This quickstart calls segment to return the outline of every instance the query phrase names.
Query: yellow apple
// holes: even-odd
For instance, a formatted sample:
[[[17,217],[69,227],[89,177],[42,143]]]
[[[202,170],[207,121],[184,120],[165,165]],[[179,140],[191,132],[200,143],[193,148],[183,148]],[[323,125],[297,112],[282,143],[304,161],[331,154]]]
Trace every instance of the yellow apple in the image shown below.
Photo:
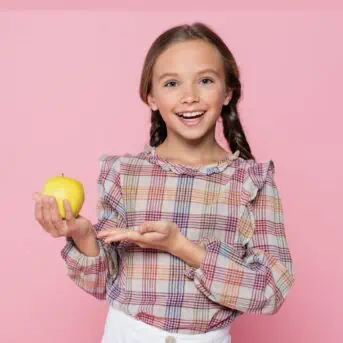
[[[74,217],[77,217],[83,205],[85,197],[84,190],[83,186],[81,182],[75,179],[67,177],[63,174],[60,176],[55,176],[48,179],[45,183],[43,187],[42,192],[44,195],[53,196],[56,198],[60,215],[65,220],[65,212],[63,202],[64,198],[68,200],[71,206]]]

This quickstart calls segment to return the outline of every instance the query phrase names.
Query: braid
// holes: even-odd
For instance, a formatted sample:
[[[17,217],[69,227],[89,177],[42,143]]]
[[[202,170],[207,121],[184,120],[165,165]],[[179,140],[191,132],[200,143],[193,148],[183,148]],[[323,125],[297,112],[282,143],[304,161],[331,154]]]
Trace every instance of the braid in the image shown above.
[[[152,109],[151,114],[151,118],[150,139],[150,144],[152,147],[156,147],[162,143],[166,139],[167,135],[167,130],[166,125],[159,111],[160,110],[153,111]]]
[[[237,113],[236,106],[231,103],[227,106],[223,107],[222,115],[223,123],[223,129],[224,135],[229,144],[230,149],[233,153],[237,150],[241,151],[240,152],[240,157],[244,159],[255,159],[251,152],[251,150],[247,140]],[[158,109],[155,111],[151,110],[150,146],[156,147],[163,143],[167,136],[167,129],[164,121]],[[230,111],[226,111],[226,108],[230,108]]]
[[[223,122],[223,132],[226,139],[229,144],[230,149],[233,153],[237,150],[241,151],[240,152],[240,157],[246,160],[251,159],[255,160],[254,156],[252,155],[250,147],[248,143],[243,129],[241,124],[235,103],[235,101],[231,101],[228,106],[224,106],[221,114]]]

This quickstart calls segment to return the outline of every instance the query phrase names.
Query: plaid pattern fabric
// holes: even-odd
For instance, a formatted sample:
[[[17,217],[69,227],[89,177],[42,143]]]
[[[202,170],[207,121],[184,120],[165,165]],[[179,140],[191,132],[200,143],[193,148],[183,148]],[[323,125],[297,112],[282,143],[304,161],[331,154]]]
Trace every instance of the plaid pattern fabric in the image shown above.
[[[274,179],[275,168],[272,160],[262,162],[240,159],[238,151],[219,162],[198,168],[172,163],[158,156],[153,147],[146,145],[144,151],[136,155],[111,156],[107,155],[100,156],[101,168],[98,180],[99,198],[97,205],[98,222],[94,226],[96,232],[108,227],[122,227],[132,231],[145,221],[166,220],[175,222],[184,236],[207,249],[200,268],[192,267],[173,255],[153,249],[145,249],[126,241],[105,245],[99,240],[100,256],[88,257],[80,253],[72,241],[68,241],[62,251],[62,256],[66,262],[69,277],[82,289],[100,299],[107,299],[110,305],[144,322],[169,332],[193,334],[202,333],[226,326],[242,313],[274,314],[280,309],[295,279],[292,262],[285,235],[282,206]]]

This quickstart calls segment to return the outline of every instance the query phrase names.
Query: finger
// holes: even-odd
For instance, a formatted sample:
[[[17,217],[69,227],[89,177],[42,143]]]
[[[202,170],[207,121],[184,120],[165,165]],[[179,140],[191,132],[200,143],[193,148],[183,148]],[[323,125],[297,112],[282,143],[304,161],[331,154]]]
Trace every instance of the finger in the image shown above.
[[[143,241],[144,239],[143,235],[141,233],[134,231],[129,231],[128,230],[127,235],[128,240],[132,241],[139,242]]]
[[[119,231],[109,233],[106,235],[102,235],[103,239],[105,243],[116,242],[120,241],[125,240],[137,243],[142,241],[142,235],[137,232],[135,232],[126,230],[123,232],[117,232]]]
[[[54,237],[59,237],[59,234],[52,223],[51,216],[51,212],[50,207],[51,209],[50,201],[50,197],[48,196],[43,196],[43,221],[44,225],[47,229],[48,232]]]
[[[161,221],[149,221],[151,222],[146,222],[142,224],[140,231],[141,233],[154,232],[158,232],[164,234],[168,232],[168,227],[170,224],[169,222]]]
[[[97,232],[96,236],[99,238],[104,238],[108,236],[113,233],[113,230],[111,229],[105,229],[99,232]]]
[[[57,232],[61,235],[65,235],[67,230],[66,231],[66,227],[63,222],[63,221],[59,212],[57,201],[55,197],[51,197],[50,199],[51,213],[51,218],[52,224]]]
[[[122,240],[128,239],[128,237],[127,232],[122,232],[116,231],[110,230],[112,231],[105,230],[109,232],[107,232],[101,231],[101,235],[97,234],[97,236],[98,238],[103,240],[105,243],[121,241]]]
[[[120,228],[107,228],[109,229],[104,229],[97,233],[97,237],[101,238],[105,237],[109,235],[116,234],[125,233],[129,230],[128,229]]]
[[[145,233],[155,231],[154,226],[153,228],[152,222],[144,222],[140,227],[140,228],[139,232],[141,233]]]
[[[46,229],[43,223],[43,204],[42,197],[36,197],[35,204],[35,218],[43,228],[46,232],[47,231],[47,227]]]
[[[102,240],[106,243],[119,242],[119,241],[128,240],[127,235],[121,234],[122,235],[118,235],[108,236]]]
[[[32,195],[32,200],[37,201],[37,200],[41,200],[42,198],[42,197],[41,193],[37,192],[34,192]]]

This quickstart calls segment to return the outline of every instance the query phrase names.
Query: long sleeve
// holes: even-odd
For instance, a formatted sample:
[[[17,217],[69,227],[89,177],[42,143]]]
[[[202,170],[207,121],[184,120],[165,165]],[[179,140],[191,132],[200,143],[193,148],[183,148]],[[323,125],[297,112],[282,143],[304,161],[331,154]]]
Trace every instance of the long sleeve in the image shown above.
[[[99,299],[106,299],[106,285],[109,280],[112,281],[116,278],[118,270],[118,257],[115,244],[106,245],[100,240],[96,240],[100,250],[99,256],[87,256],[80,252],[72,240],[67,238],[67,242],[61,252],[62,258],[65,260],[67,268],[67,275],[81,288],[88,293]],[[120,184],[120,162],[119,157],[103,155],[100,158],[100,174],[97,181],[98,191],[99,195],[96,206],[97,212],[97,223],[93,225],[94,232],[98,232],[109,227],[126,227],[125,210],[122,204],[122,196]]]
[[[281,201],[274,179],[274,164],[271,160],[267,162],[256,162],[248,168],[242,188],[242,198],[241,215],[238,222],[238,230],[244,253],[232,245],[218,240],[214,237],[203,239],[200,243],[206,250],[205,256],[199,268],[190,267],[186,269],[185,275],[193,281],[198,290],[213,301],[229,308],[242,312],[251,313],[274,314],[280,309],[295,279],[295,275],[292,266],[292,260],[286,239]]]

